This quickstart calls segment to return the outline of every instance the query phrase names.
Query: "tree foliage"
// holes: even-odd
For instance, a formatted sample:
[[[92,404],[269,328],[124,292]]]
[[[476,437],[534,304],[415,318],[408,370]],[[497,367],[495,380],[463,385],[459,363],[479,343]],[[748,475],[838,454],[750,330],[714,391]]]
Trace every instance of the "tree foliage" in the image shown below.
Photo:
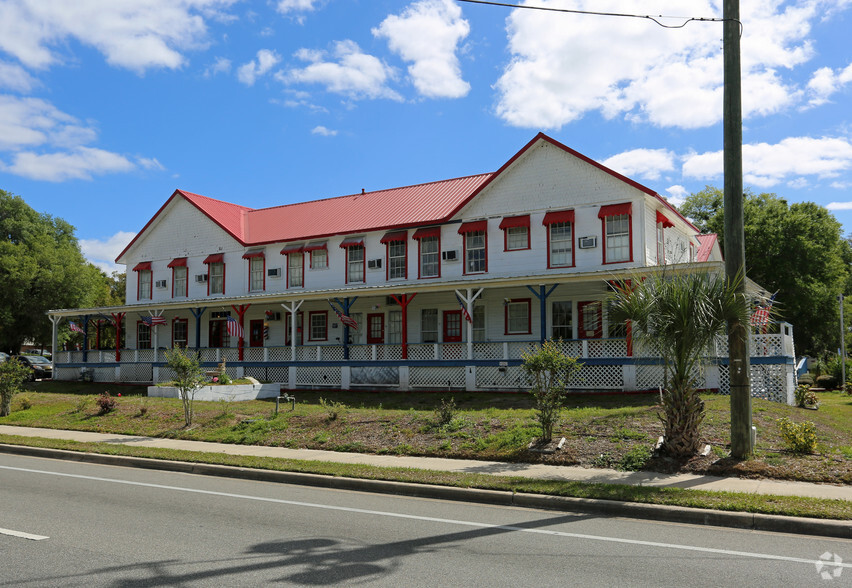
[[[21,385],[30,378],[31,372],[29,367],[14,359],[0,362],[0,417],[7,416],[10,414],[12,397],[21,390]]]
[[[107,298],[106,275],[84,259],[71,225],[64,220],[36,212],[19,197],[0,190],[0,304],[0,349],[10,353],[17,353],[25,339],[44,344],[51,341],[52,326],[45,312],[51,309],[93,306]]]
[[[616,321],[632,321],[634,339],[640,348],[659,353],[663,360],[666,386],[663,396],[664,450],[672,456],[689,456],[698,452],[700,441],[700,425],[704,417],[704,405],[698,393],[696,378],[701,371],[703,358],[714,338],[727,332],[727,323],[732,320],[747,321],[749,312],[744,296],[736,291],[741,280],[729,281],[726,277],[702,272],[670,272],[618,283],[610,308],[610,318]]]
[[[852,294],[852,243],[843,237],[841,225],[828,210],[811,202],[788,204],[783,198],[771,193],[754,194],[746,191],[744,195],[744,230],[747,276],[771,292],[777,292],[778,315],[794,325],[796,350],[799,355],[821,356],[838,348],[840,339],[838,298],[839,293]],[[704,232],[717,232],[724,251],[724,215],[722,190],[708,186],[703,190],[690,196],[680,208],[681,213],[690,218]]]
[[[562,352],[557,343],[551,340],[547,340],[533,352],[524,352],[522,368],[525,373],[533,379],[533,386],[531,390],[536,402],[536,415],[542,429],[542,436],[541,441],[548,442],[552,439],[554,426],[558,420],[563,405],[567,382],[583,367],[576,359],[569,357]]]
[[[195,393],[205,382],[200,365],[200,358],[197,353],[191,354],[178,346],[166,352],[167,366],[173,370],[175,375],[173,382],[179,393],[183,404],[186,427],[191,426],[193,417],[193,404]]]

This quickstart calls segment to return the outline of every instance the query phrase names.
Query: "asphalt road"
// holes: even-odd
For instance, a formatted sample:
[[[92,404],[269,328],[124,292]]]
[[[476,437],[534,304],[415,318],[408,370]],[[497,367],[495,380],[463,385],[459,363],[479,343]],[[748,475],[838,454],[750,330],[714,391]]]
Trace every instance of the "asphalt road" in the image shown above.
[[[0,585],[11,586],[250,586],[265,584],[415,586],[749,586],[852,586],[852,541],[632,520],[547,511],[450,502],[209,477],[7,455],[0,455]]]

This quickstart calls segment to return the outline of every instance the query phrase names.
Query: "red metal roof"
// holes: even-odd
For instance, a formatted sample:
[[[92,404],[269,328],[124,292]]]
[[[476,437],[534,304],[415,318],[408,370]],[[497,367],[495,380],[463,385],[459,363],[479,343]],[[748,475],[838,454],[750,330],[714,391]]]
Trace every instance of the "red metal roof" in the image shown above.
[[[708,261],[712,252],[714,246],[718,239],[718,235],[714,233],[712,234],[705,234],[697,235],[697,239],[699,240],[700,246],[696,254],[696,261],[701,262]]]
[[[572,210],[554,211],[546,213],[541,224],[546,225],[560,223],[574,223],[575,215],[573,208]]]
[[[440,227],[427,227],[416,230],[412,236],[413,239],[418,240],[423,238],[436,237],[440,237],[441,230]]]
[[[631,214],[632,208],[632,203],[626,203],[601,206],[598,215],[599,218],[605,218],[611,216],[617,216]]]
[[[205,264],[218,263],[222,263],[224,254],[220,253],[218,254],[213,254],[209,255],[204,259],[203,263]]]
[[[152,266],[152,264],[149,260],[149,262],[141,262],[136,265],[133,269],[133,271],[140,271],[151,270]]]
[[[499,226],[500,229],[503,229],[515,227],[525,227],[529,228],[530,224],[530,215],[519,215],[521,216],[505,217],[503,218]]]
[[[458,230],[459,235],[464,233],[481,231],[483,232],[487,230],[487,220],[480,220],[478,221],[471,221],[462,223]]]
[[[187,267],[187,257],[180,257],[173,260],[166,266],[170,268],[179,267]]]
[[[380,242],[384,244],[394,242],[405,242],[407,239],[407,231],[403,230],[404,231],[396,231],[387,233],[381,238]]]
[[[265,252],[262,250],[253,250],[247,252],[242,255],[243,259],[261,258],[265,258]]]
[[[661,223],[664,228],[674,227],[673,223],[660,211],[656,211],[656,223]]]

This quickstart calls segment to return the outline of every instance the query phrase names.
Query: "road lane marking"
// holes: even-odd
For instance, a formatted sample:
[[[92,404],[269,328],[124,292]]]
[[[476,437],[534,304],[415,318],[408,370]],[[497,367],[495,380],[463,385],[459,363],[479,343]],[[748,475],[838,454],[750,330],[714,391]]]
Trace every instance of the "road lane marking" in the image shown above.
[[[602,536],[543,529],[534,529],[513,525],[499,525],[477,522],[356,508],[246,495],[116,479],[14,467],[0,465],[0,469],[102,482],[231,498],[320,509],[430,522],[469,527],[511,531],[553,536],[660,548],[759,559],[816,565],[820,560],[696,546]],[[841,568],[852,568],[852,563],[845,563],[836,564]]]
[[[36,535],[14,530],[0,528],[0,534],[12,536],[36,541],[48,539],[50,537],[44,536]]]

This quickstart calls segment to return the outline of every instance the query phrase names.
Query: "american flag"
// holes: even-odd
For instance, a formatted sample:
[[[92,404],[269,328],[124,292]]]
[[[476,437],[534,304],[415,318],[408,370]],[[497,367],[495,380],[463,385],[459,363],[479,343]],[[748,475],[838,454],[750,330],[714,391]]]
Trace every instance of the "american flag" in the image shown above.
[[[228,317],[226,323],[226,328],[229,335],[239,338],[243,338],[243,329],[239,322],[232,317]]]
[[[75,332],[84,333],[84,330],[74,322],[69,321],[69,327],[72,332]]]
[[[461,308],[463,315],[468,322],[472,324],[472,318],[465,305],[462,300],[458,294],[455,294]]]
[[[142,318],[142,322],[150,326],[165,325],[167,324],[166,319],[161,316],[148,316]]]
[[[750,324],[755,327],[759,327],[765,332],[769,319],[769,315],[771,311],[777,291],[770,298],[765,306],[756,306],[751,316]]]
[[[329,304],[336,314],[341,323],[353,329],[357,329],[357,322],[349,316],[339,311],[329,300]]]

